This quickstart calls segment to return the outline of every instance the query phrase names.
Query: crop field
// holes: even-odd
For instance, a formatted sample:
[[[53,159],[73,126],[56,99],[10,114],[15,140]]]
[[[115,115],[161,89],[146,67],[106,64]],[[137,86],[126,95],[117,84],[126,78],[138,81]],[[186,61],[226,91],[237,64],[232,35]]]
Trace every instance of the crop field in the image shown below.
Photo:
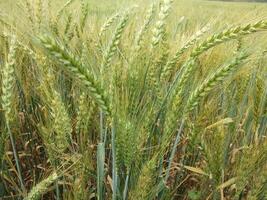
[[[0,0],[0,200],[171,200],[267,200],[267,4],[261,3],[204,1],[199,0],[35,0]]]

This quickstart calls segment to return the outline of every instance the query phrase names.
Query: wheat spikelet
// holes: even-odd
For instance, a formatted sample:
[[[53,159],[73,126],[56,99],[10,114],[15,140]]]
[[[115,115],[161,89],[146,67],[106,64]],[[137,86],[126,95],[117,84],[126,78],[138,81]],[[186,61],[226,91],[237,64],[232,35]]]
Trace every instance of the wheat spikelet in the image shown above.
[[[27,45],[23,43],[17,39],[16,40],[17,46],[22,48],[23,52],[24,50],[25,52],[26,53],[32,58],[35,60],[37,60],[37,54]],[[15,37],[13,35],[8,33],[9,32],[3,32],[2,35],[3,33],[3,37],[8,38],[10,38]]]
[[[58,22],[64,11],[65,9],[66,11],[66,8],[70,6],[75,0],[68,0],[62,7],[58,12],[56,17],[56,21]]]
[[[44,143],[45,143],[47,153],[50,161],[53,166],[56,167],[61,159],[61,157],[66,149],[69,147],[69,143],[72,142],[72,135],[71,137],[72,130],[71,121],[68,113],[63,101],[62,97],[56,89],[56,78],[55,76],[48,67],[48,59],[46,58],[45,60],[41,60],[39,65],[43,65],[42,71],[43,77],[42,76],[43,81],[40,85],[39,89],[42,93],[42,97],[43,97],[48,109],[50,114],[49,119],[49,123],[46,127],[41,125],[40,129]]]
[[[171,0],[164,0],[164,1],[160,10],[159,16],[159,20],[157,22],[155,27],[153,31],[152,44],[152,48],[155,48],[161,41],[164,35],[166,27],[166,20],[169,15],[171,7],[171,5],[173,1]]]
[[[191,95],[187,103],[186,110],[187,113],[191,111],[198,105],[201,98],[205,96],[217,85],[219,81],[221,81],[239,66],[247,57],[248,56],[242,53],[232,62],[228,65],[219,69],[218,71],[213,74],[201,84],[195,90]]]
[[[182,73],[182,74],[177,83],[177,88],[175,88],[174,97],[173,99],[174,105],[171,107],[174,108],[179,105],[180,105],[182,98],[181,100],[181,95],[185,85],[190,76],[194,66],[195,66],[196,60],[191,58],[182,66],[182,70],[184,69],[186,72],[187,73],[183,73],[183,70]]]
[[[167,42],[167,33],[164,33],[162,37],[162,38],[159,50],[160,54],[158,56],[156,52],[152,52],[152,57],[155,59],[152,62],[151,66],[149,66],[148,83],[149,83],[152,90],[155,90],[157,95],[160,96],[159,93],[160,93],[159,82],[162,67],[166,64],[167,59],[169,55],[169,45]]]
[[[81,35],[78,23],[75,23],[74,27],[76,35],[76,36],[79,40],[81,37]]]
[[[236,197],[242,192],[247,185],[255,185],[255,182],[259,184],[260,179],[263,179],[265,183],[266,181],[266,173],[267,153],[266,155],[267,149],[267,142],[265,138],[260,144],[255,145],[250,145],[244,153],[243,151],[243,155],[240,161],[240,164],[237,168],[236,174],[238,178],[236,182]]]
[[[57,173],[55,172],[50,175],[50,176],[43,180],[31,189],[31,190],[28,194],[24,199],[25,200],[36,200],[40,199],[43,194],[48,190],[49,186],[55,182],[59,177]]]
[[[51,15],[52,6],[51,2],[52,4],[51,0],[47,0],[47,10],[49,18],[49,21],[51,21]]]
[[[53,39],[49,37],[41,37],[40,40],[45,49],[55,58],[62,64],[66,67],[66,69],[74,74],[81,82],[83,84],[87,87],[88,91],[93,99],[95,100],[98,105],[103,111],[104,112],[109,115],[110,113],[109,104],[108,106],[107,102],[99,88],[95,82],[84,70],[85,67],[83,67],[79,60],[69,51],[63,46]]]
[[[240,103],[242,100],[245,94],[250,81],[251,75],[249,74],[245,74],[242,78],[242,80],[240,76],[239,79],[237,81],[237,92],[235,100],[238,102],[236,103]]]
[[[101,68],[101,70],[105,70],[104,69],[109,67],[111,63],[111,61],[116,51],[118,45],[122,36],[122,33],[126,26],[127,22],[129,18],[128,14],[126,14],[121,20],[118,26],[115,31],[110,43],[108,46],[103,58],[103,62]]]

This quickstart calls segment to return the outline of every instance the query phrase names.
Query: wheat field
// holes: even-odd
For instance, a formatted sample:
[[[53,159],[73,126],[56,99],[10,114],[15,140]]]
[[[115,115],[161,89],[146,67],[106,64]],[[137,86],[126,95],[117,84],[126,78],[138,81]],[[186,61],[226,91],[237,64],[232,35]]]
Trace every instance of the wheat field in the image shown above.
[[[107,200],[249,200],[267,200],[267,13],[267,3],[247,3],[219,2],[196,0],[105,0],[0,0],[0,183],[0,200]]]

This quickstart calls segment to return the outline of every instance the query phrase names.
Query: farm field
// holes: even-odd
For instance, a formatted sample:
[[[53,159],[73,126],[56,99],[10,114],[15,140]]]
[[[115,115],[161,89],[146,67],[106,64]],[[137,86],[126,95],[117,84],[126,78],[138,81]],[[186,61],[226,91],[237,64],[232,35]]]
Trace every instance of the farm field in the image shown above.
[[[227,2],[192,0],[41,0],[0,0],[0,200],[171,200],[267,200],[267,4],[250,2]]]

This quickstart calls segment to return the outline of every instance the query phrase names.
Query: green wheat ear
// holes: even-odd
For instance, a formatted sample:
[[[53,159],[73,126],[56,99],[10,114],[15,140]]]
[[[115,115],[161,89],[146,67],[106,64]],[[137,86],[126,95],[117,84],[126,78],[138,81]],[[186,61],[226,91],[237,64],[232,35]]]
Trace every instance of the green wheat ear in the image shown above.
[[[114,15],[107,19],[105,23],[104,23],[100,29],[98,36],[100,40],[101,38],[108,29],[116,20],[120,15],[118,14],[120,13],[115,13]]]
[[[173,0],[164,0],[164,1],[160,10],[159,14],[159,18],[157,22],[156,23],[155,27],[153,31],[152,44],[152,49],[156,47],[162,40],[165,34],[166,30],[166,20],[170,13],[171,7]]]
[[[13,89],[15,81],[15,68],[16,56],[17,42],[15,36],[11,36],[10,48],[9,51],[7,61],[3,68],[2,73],[2,94],[1,98],[2,102],[2,108],[4,111],[5,118],[7,125],[11,121],[12,101]],[[2,134],[0,139],[3,144],[5,143],[6,135],[7,134]],[[4,150],[4,145],[0,147],[2,151],[2,147]],[[0,155],[2,155],[1,153],[0,151]]]
[[[49,186],[55,182],[59,177],[57,173],[55,172],[54,172],[47,178],[42,181],[32,188],[30,192],[28,194],[24,199],[25,200],[39,200],[44,193],[48,190]]]
[[[128,18],[129,20],[129,16],[130,15],[126,14],[125,15],[121,20],[118,26],[115,31],[114,35],[113,35],[109,45],[108,46],[106,52],[104,53],[102,66],[101,67],[101,72],[107,68],[110,67],[111,63],[111,61],[115,53],[116,53],[117,47],[119,43],[122,36],[122,34],[127,24]]]
[[[201,37],[204,34],[209,30],[209,25],[207,25],[195,33],[185,44],[182,48],[178,50],[175,54],[166,64],[163,69],[161,77],[160,77],[162,82],[163,81],[167,80],[170,76],[173,69],[181,56],[185,52],[197,42]]]
[[[145,17],[144,23],[143,25],[137,33],[135,40],[135,51],[137,55],[139,51],[140,51],[142,43],[144,42],[143,39],[144,41],[144,36],[147,31],[148,30],[153,18],[153,16],[155,12],[155,4],[153,3],[148,10]]]
[[[197,87],[193,93],[191,95],[187,103],[186,109],[186,113],[190,112],[191,111],[198,105],[201,99],[202,98],[208,94],[216,85],[226,77],[230,75],[248,56],[246,54],[242,53],[231,62],[230,64],[223,67],[213,74]]]
[[[68,50],[62,45],[60,45],[57,41],[52,38],[47,36],[44,36],[39,38],[41,43],[43,46],[51,56],[55,58],[58,62],[65,66],[65,68],[75,76],[74,78],[77,78],[84,85],[85,85],[88,90],[89,93],[94,100],[98,105],[106,114],[110,115],[110,109],[109,105],[107,101],[96,82],[91,76],[86,73],[85,68],[77,57]]]
[[[2,107],[5,112],[5,117],[7,121],[10,121],[11,117],[10,118],[11,113],[12,93],[13,88],[15,80],[14,75],[15,68],[14,70],[16,58],[16,50],[17,46],[15,37],[13,36],[11,40],[10,49],[7,62],[3,69],[2,86]]]

